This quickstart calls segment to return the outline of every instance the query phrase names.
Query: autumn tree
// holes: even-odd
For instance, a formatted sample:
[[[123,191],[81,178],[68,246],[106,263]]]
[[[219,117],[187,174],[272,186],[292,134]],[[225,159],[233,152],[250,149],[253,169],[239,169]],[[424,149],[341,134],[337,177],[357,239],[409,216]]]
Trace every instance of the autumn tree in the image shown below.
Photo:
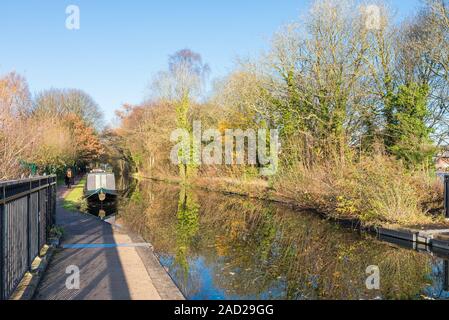
[[[176,168],[171,162],[169,157],[170,151],[173,146],[170,140],[171,131],[176,130],[176,113],[172,105],[168,103],[158,102],[148,102],[138,106],[124,105],[121,110],[117,114],[121,122],[121,126],[114,131],[120,138],[120,147],[127,151],[136,171],[141,171],[150,176],[173,176],[177,175]]]
[[[131,148],[126,147],[126,140],[125,136],[120,135],[118,129],[110,128],[106,128],[99,137],[102,145],[104,149],[104,151],[100,158],[101,163],[107,163],[111,164],[114,169],[115,173],[123,177],[128,177],[132,171],[132,167],[133,161],[132,157]]]
[[[71,145],[75,151],[76,155],[76,162],[80,164],[85,164],[94,163],[98,161],[103,154],[104,150],[99,138],[92,127],[87,124],[82,118],[75,114],[69,114],[63,118],[63,121],[69,129],[71,133],[72,138]]]
[[[26,80],[16,73],[10,73],[0,78],[0,173],[0,180],[17,177],[21,172],[19,161],[29,154],[31,148],[36,139],[35,133],[31,131],[27,121],[27,117],[31,104],[31,97]]]
[[[76,152],[72,145],[72,134],[64,124],[56,117],[52,117],[43,122],[39,119],[30,119],[29,123],[33,129],[36,139],[32,146],[32,152],[24,159],[29,163],[37,165],[40,173],[56,173],[63,170],[68,165],[70,165],[76,162]]]
[[[42,152],[39,158],[36,154],[36,162],[42,166],[46,163],[60,170],[66,166],[81,165],[85,165],[99,160],[104,150],[98,136],[98,132],[102,126],[102,120],[103,116],[98,106],[92,98],[87,94],[80,90],[68,89],[61,90],[57,89],[53,89],[39,93],[35,100],[32,112],[32,118],[41,125],[40,131],[49,131],[43,135],[42,142],[39,148],[48,152]],[[54,125],[50,127],[43,126],[43,123],[50,123]]]

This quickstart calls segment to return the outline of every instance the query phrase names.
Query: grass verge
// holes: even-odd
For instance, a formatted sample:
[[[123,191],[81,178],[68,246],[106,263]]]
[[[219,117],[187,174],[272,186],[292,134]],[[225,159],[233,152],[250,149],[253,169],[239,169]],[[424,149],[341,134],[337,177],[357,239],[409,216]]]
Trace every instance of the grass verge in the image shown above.
[[[63,208],[70,211],[79,211],[80,207],[82,206],[83,200],[83,193],[84,187],[86,183],[86,178],[82,178],[67,194],[64,198],[63,203]]]

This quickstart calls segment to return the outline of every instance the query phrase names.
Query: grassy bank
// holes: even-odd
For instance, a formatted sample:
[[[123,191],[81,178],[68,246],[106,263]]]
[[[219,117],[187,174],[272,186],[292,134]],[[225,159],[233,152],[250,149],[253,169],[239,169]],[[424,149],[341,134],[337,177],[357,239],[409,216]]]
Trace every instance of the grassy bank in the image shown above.
[[[82,178],[67,194],[64,198],[63,203],[63,208],[70,211],[78,211],[81,207],[83,203],[83,193],[84,187],[86,183],[86,178]]]
[[[307,207],[312,207],[332,217],[358,219],[364,226],[380,226],[397,225],[409,227],[414,226],[424,226],[443,223],[443,188],[437,177],[431,171],[421,170],[408,170],[399,162],[392,158],[380,155],[360,158],[356,161],[339,162],[335,161],[324,161],[308,168],[299,163],[281,170],[272,181],[273,188],[291,201]]]

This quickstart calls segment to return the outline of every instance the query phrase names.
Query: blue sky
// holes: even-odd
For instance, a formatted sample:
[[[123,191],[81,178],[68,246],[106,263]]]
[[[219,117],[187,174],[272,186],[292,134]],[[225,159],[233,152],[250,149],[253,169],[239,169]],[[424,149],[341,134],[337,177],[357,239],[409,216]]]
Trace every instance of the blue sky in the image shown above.
[[[0,74],[15,71],[26,76],[33,94],[49,88],[79,88],[90,94],[104,110],[107,120],[113,119],[114,111],[124,103],[139,103],[148,92],[148,85],[152,76],[158,71],[166,67],[168,55],[180,49],[189,48],[201,54],[212,70],[211,78],[223,76],[232,69],[236,57],[256,56],[266,45],[270,37],[281,25],[293,21],[306,11],[309,0],[127,0],[23,0],[5,1],[0,2]],[[81,29],[76,31],[65,29],[66,7],[71,4],[78,5],[81,12]],[[397,9],[399,19],[409,16],[420,4],[419,0],[390,0],[391,6]]]

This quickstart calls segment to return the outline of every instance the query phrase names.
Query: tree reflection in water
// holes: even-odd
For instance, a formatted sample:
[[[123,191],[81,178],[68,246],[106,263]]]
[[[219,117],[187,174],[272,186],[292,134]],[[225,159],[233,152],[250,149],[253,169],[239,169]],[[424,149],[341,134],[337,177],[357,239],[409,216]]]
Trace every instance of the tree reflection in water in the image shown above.
[[[189,272],[189,264],[188,259],[189,253],[189,249],[192,245],[192,241],[199,231],[199,206],[195,199],[195,195],[189,188],[184,186],[181,189],[179,193],[179,198],[177,215],[176,234],[176,252],[175,263],[179,268],[176,278],[183,280],[183,287],[187,287]]]
[[[378,298],[391,299],[412,299],[421,298],[423,293],[442,297],[447,291],[434,289],[444,281],[443,277],[435,266],[440,265],[442,260],[410,250],[397,248],[377,240],[371,236],[351,231],[318,217],[312,213],[294,211],[282,205],[169,185],[153,182],[140,182],[134,193],[120,204],[119,217],[128,225],[152,243],[162,262],[185,295],[191,299],[370,299]],[[369,265],[379,266],[381,274],[381,290],[367,290],[365,283],[367,277],[366,270]]]

